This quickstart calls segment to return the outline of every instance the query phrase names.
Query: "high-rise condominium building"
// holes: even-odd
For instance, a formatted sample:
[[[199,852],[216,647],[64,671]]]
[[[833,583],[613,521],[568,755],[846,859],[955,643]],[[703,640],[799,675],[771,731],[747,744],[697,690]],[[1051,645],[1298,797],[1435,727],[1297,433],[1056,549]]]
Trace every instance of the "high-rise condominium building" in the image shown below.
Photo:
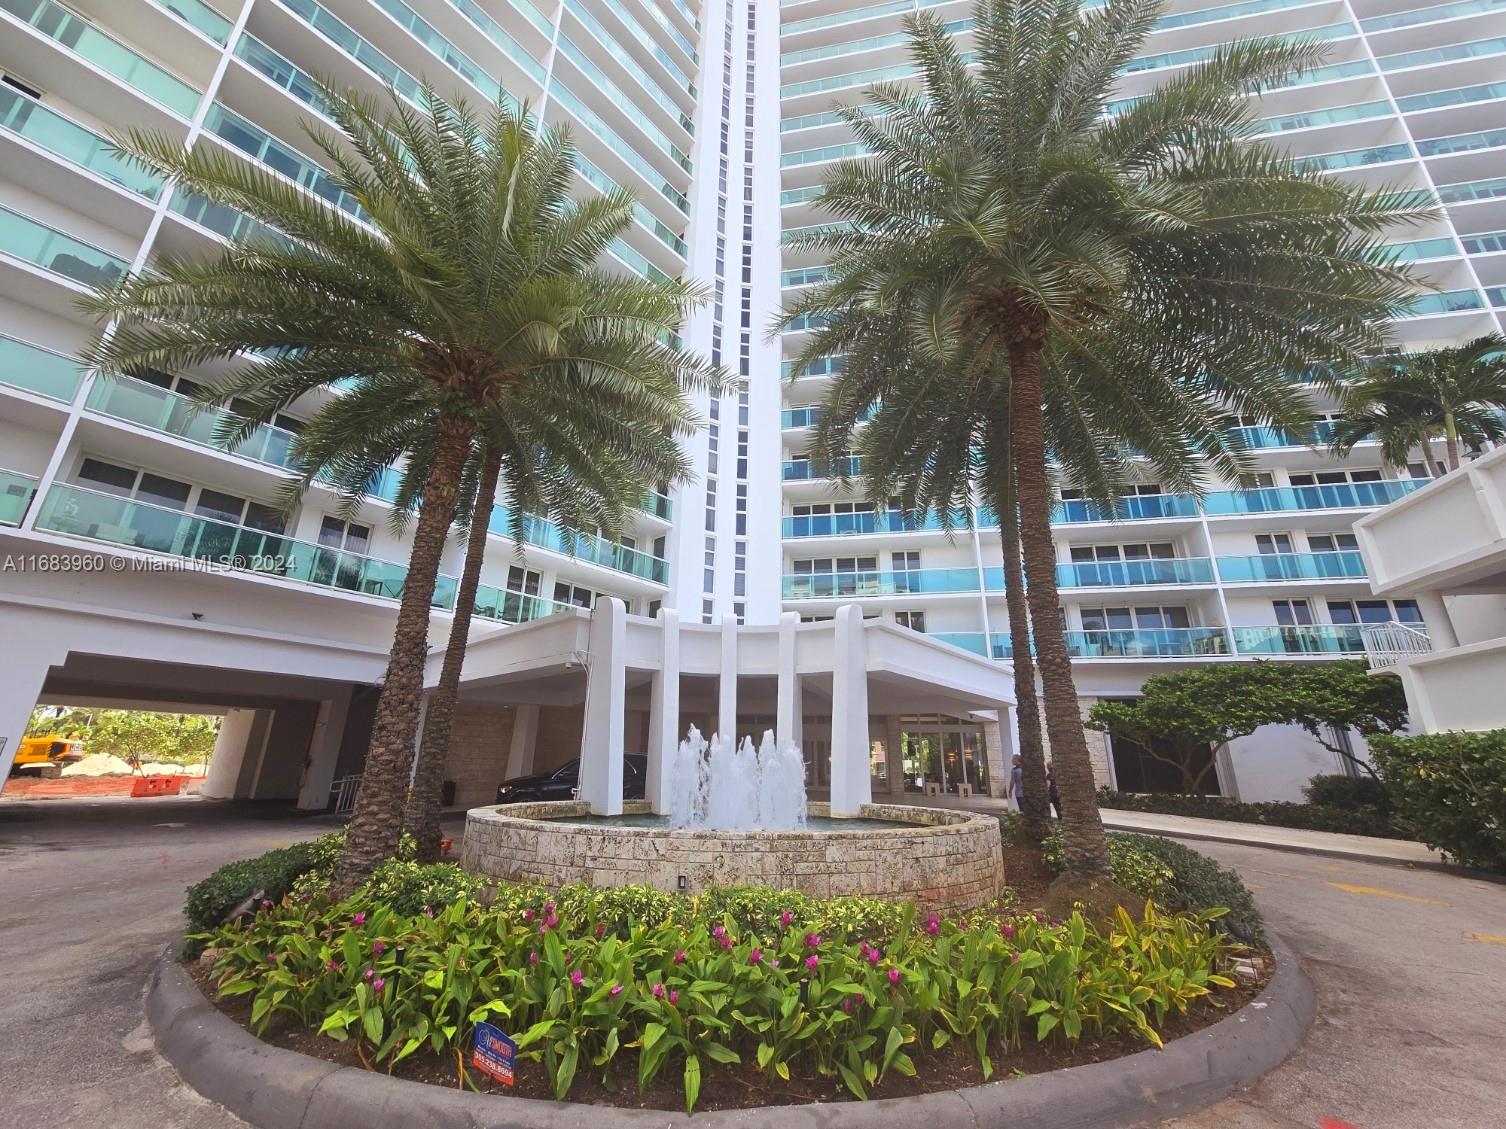
[[[112,152],[107,135],[140,126],[265,165],[360,222],[361,208],[331,184],[301,126],[321,118],[312,76],[417,100],[424,82],[476,103],[511,98],[573,133],[582,196],[620,185],[636,194],[635,222],[607,256],[614,270],[704,280],[713,294],[682,335],[740,379],[738,391],[699,403],[707,427],[687,444],[695,479],[667,494],[650,491],[632,528],[610,541],[588,531],[571,555],[557,526],[531,518],[521,549],[508,536],[502,497],[478,606],[483,632],[615,595],[639,616],[671,608],[686,622],[773,622],[783,610],[822,619],[846,602],[985,656],[1008,657],[996,528],[950,537],[929,521],[843,491],[807,449],[824,387],[841,356],[793,383],[783,378],[802,333],[767,334],[785,297],[822,277],[822,263],[781,250],[779,236],[824,223],[818,189],[828,162],[859,153],[832,108],[909,71],[902,19],[919,8],[941,17],[965,48],[972,36],[969,3],[843,0],[76,0],[0,0],[0,554],[0,617],[9,623],[0,665],[0,761],[6,762],[34,701],[113,701],[233,711],[225,728],[245,746],[223,794],[292,795],[322,805],[333,774],[359,771],[360,728],[389,638],[407,545],[392,527],[389,478],[353,516],[317,485],[290,515],[277,507],[293,437],[315,403],[294,405],[231,451],[217,444],[214,416],[193,411],[187,396],[213,369],[101,380],[71,359],[93,331],[74,304],[89,287],[170,255],[209,253],[247,221],[144,173]],[[1145,675],[1190,664],[1359,653],[1364,622],[1426,623],[1433,609],[1372,597],[1350,526],[1357,517],[1408,492],[1430,468],[1386,469],[1372,443],[1340,463],[1252,423],[1245,432],[1259,464],[1244,483],[1212,481],[1201,503],[1141,481],[1114,523],[1064,491],[1057,522],[1062,611],[1084,700],[1133,694]],[[1304,36],[1328,43],[1325,63],[1259,96],[1268,137],[1331,175],[1429,190],[1443,207],[1431,225],[1395,236],[1435,286],[1394,329],[1399,346],[1460,341],[1497,328],[1506,299],[1506,0],[1249,0],[1214,6],[1176,0],[1122,81],[1128,99],[1237,36]],[[991,785],[977,722],[938,714],[888,724],[892,789]],[[1333,758],[1283,735],[1223,756],[1215,774],[1227,793],[1285,797]],[[511,744],[571,742],[567,700],[519,705],[499,689],[495,717],[475,694],[475,726],[508,725]],[[1098,740],[1104,779],[1129,790],[1161,786],[1153,760]],[[452,543],[435,603],[434,643],[446,633],[461,547]],[[155,562],[224,558],[234,567],[160,574]],[[463,786],[533,762],[531,751],[464,776]]]

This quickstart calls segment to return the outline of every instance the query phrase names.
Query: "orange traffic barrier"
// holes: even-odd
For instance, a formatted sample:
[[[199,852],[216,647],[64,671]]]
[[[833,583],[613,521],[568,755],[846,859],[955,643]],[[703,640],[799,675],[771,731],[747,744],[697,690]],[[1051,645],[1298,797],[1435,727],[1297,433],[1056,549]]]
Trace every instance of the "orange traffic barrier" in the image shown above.
[[[163,776],[144,776],[133,779],[130,793],[131,797],[147,797],[179,794],[183,778],[175,775],[165,775]]]

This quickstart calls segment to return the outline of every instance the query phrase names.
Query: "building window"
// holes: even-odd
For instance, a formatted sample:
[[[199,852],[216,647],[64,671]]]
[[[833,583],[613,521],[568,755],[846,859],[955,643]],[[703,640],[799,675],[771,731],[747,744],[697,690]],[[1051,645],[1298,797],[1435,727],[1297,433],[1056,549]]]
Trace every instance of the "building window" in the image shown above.
[[[894,613],[895,622],[900,626],[924,633],[926,629],[925,610],[899,610]]]

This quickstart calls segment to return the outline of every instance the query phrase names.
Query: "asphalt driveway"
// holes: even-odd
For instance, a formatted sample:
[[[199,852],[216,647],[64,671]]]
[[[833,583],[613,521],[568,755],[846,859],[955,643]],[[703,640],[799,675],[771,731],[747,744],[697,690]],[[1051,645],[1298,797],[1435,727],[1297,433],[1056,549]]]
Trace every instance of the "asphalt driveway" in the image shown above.
[[[0,803],[0,1032],[0,1126],[21,1129],[106,1126],[112,1129],[230,1129],[243,1123],[190,1092],[154,1054],[142,1018],[142,994],[151,963],[179,928],[183,888],[221,863],[322,833],[336,825],[330,818],[291,818],[283,811],[188,800]],[[1506,886],[1428,870],[1332,859],[1236,845],[1193,844],[1242,872],[1272,923],[1300,954],[1318,989],[1320,1018],[1304,1049],[1252,1091],[1197,1116],[1170,1123],[1180,1129],[1478,1129],[1506,1125],[1506,1081],[1500,1049],[1506,1045]]]

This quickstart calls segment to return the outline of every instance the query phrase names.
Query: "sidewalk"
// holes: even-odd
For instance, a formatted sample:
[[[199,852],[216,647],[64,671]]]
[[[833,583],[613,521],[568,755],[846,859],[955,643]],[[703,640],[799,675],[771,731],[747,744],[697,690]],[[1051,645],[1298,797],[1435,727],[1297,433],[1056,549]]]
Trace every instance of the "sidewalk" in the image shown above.
[[[1184,839],[1234,843],[1280,850],[1401,865],[1443,866],[1439,853],[1417,842],[1278,827],[1266,825],[1102,808],[1100,814],[1107,829],[1161,835]],[[1007,801],[988,797],[957,798],[911,795],[889,801],[925,806],[959,808],[992,814],[1009,810]]]

